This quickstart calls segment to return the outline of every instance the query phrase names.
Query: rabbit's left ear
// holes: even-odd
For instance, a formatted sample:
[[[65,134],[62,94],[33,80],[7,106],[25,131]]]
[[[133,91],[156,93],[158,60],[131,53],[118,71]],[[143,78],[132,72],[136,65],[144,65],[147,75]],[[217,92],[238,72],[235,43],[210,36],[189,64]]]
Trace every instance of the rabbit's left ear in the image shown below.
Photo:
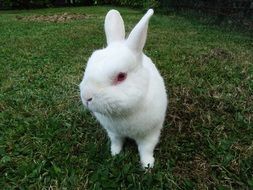
[[[147,12],[137,24],[131,32],[126,42],[128,47],[134,51],[136,53],[140,54],[142,51],[146,41],[147,33],[148,26],[149,20],[153,14],[154,13],[153,9],[149,9]]]
[[[106,35],[107,43],[108,45],[113,42],[121,41],[125,39],[125,31],[124,22],[120,14],[117,10],[110,10],[107,14],[105,18],[105,21],[104,26]]]

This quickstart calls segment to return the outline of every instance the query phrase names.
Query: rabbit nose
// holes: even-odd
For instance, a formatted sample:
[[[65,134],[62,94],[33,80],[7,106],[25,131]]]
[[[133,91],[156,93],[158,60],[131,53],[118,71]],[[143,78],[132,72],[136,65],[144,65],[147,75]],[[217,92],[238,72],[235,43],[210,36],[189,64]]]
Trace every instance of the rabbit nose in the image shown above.
[[[87,102],[91,102],[92,100],[92,98],[90,98],[86,99]]]
[[[85,101],[85,103],[87,107],[89,107],[93,98],[85,98],[86,103]]]

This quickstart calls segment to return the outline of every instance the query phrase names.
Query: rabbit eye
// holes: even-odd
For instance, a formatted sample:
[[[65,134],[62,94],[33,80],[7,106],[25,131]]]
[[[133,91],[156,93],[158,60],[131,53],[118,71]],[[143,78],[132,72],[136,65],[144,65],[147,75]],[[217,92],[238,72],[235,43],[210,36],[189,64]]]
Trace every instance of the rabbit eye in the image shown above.
[[[120,72],[117,76],[115,82],[117,84],[125,80],[127,76],[127,74],[122,72]]]

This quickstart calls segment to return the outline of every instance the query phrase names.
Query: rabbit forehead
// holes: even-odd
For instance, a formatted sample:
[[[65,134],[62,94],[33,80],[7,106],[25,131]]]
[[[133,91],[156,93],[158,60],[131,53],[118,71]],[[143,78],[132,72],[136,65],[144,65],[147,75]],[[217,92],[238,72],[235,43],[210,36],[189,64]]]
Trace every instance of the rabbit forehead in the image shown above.
[[[91,77],[93,78],[99,76],[100,79],[109,77],[115,73],[122,72],[127,72],[130,70],[132,70],[137,66],[136,59],[133,53],[128,49],[123,46],[108,46],[107,48],[100,50],[95,51],[92,55],[88,62],[86,70],[86,77]]]

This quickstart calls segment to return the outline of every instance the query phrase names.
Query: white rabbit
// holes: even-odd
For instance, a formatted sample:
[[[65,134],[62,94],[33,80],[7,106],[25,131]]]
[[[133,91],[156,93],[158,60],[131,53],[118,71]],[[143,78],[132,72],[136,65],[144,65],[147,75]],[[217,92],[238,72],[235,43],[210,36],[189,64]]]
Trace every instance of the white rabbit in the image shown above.
[[[87,65],[82,82],[80,84],[80,93],[83,104],[93,113],[100,123],[106,130],[111,141],[111,155],[117,155],[122,149],[124,138],[127,137],[134,139],[137,143],[141,161],[143,167],[153,167],[154,163],[153,151],[159,140],[160,132],[164,121],[167,104],[167,97],[164,82],[160,74],[155,66],[150,59],[142,52],[145,44],[147,33],[149,19],[154,14],[151,8],[143,17],[130,33],[129,37],[125,40],[125,30],[123,21],[119,12],[115,10],[110,10],[107,14],[105,20],[105,30],[108,47],[95,51],[89,59]]]

